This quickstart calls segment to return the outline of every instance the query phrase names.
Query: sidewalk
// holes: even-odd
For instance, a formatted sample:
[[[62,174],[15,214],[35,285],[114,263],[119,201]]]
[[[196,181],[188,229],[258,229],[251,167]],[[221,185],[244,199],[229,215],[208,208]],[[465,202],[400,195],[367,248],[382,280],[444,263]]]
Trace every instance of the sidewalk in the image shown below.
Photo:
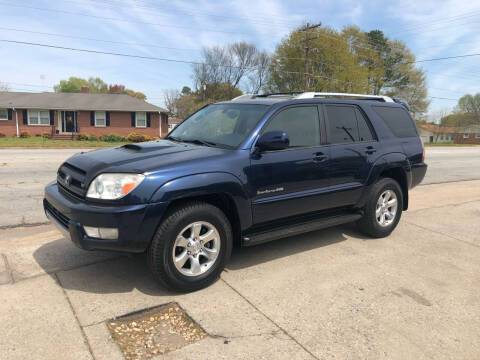
[[[276,241],[252,248],[237,249],[220,280],[208,288],[191,294],[181,295],[167,292],[152,280],[141,255],[129,256],[98,252],[86,252],[74,247],[49,225],[0,230],[0,321],[3,325],[0,331],[0,352],[2,359],[36,358],[42,359],[114,359],[124,357],[111,338],[104,321],[135,311],[175,301],[210,335],[205,339],[157,358],[174,359],[251,359],[396,358],[472,359],[480,357],[480,291],[480,180],[421,186],[412,191],[410,209],[405,213],[396,231],[386,239],[367,239],[349,225]]]

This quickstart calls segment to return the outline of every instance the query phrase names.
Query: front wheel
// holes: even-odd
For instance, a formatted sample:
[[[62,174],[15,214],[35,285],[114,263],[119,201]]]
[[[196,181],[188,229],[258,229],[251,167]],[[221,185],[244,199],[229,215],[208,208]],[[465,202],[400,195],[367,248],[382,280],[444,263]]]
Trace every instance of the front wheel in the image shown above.
[[[364,216],[357,223],[359,230],[365,234],[377,238],[388,236],[396,227],[400,219],[403,208],[403,195],[402,190],[398,182],[390,178],[382,178],[372,186],[370,197],[364,209]]]
[[[150,269],[157,280],[170,289],[184,292],[197,290],[207,286],[216,280],[219,276],[230,256],[232,248],[232,232],[230,223],[222,211],[218,208],[210,204],[201,202],[192,202],[173,209],[162,222],[157,231],[148,250],[147,256]]]

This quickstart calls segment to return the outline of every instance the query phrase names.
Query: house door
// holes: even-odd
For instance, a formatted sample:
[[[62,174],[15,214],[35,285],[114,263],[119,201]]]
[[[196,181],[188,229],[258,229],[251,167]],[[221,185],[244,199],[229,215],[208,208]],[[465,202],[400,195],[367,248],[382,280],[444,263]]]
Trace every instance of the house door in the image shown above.
[[[72,111],[64,111],[63,114],[62,128],[62,132],[67,133],[72,133],[77,132],[77,116],[76,112]]]

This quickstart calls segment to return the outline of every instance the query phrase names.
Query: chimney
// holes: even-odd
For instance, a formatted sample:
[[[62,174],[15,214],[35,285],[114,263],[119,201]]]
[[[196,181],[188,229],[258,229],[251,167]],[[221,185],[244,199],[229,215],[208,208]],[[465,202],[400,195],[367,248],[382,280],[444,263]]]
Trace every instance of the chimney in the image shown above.
[[[82,86],[81,89],[81,93],[89,93],[89,88],[85,86]]]

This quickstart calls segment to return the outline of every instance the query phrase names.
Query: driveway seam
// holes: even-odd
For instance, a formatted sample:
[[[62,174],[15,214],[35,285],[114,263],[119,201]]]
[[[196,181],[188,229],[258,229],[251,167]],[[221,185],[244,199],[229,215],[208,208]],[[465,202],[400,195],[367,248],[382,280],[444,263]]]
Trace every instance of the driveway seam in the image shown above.
[[[405,223],[415,226],[427,231],[430,231],[434,233],[448,237],[455,240],[472,246],[478,248],[480,248],[480,245],[475,244],[456,237],[436,230],[432,229],[404,220]]]
[[[295,338],[290,334],[281,326],[278,324],[271,318],[263,312],[254,304],[246,297],[242,294],[225,280],[226,279],[220,278],[225,284],[229,287],[243,299],[258,312],[273,324],[279,329],[288,337],[292,340],[306,352],[314,358],[314,359],[318,360],[320,359],[316,356],[302,344]]]
[[[21,227],[34,227],[38,226],[47,225],[51,223],[49,221],[45,221],[45,222],[26,223],[22,223],[11,225],[0,225],[0,230],[11,229],[13,229]]]
[[[74,308],[67,293],[62,285],[60,280],[56,273],[52,274],[55,278],[63,293],[65,298],[66,299],[73,314],[76,322],[80,330],[85,343],[91,356],[93,360],[95,360],[95,355],[94,357],[93,351],[87,337],[83,327],[81,325],[79,321],[78,317]]]

